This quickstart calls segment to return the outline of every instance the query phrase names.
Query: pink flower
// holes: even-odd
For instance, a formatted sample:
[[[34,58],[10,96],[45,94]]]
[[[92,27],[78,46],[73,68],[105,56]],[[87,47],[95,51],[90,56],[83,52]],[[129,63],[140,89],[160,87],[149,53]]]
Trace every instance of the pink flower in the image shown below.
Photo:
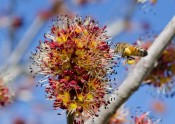
[[[2,107],[6,106],[6,105],[11,103],[12,102],[13,94],[11,90],[5,83],[6,82],[4,82],[2,77],[0,77],[0,107]]]

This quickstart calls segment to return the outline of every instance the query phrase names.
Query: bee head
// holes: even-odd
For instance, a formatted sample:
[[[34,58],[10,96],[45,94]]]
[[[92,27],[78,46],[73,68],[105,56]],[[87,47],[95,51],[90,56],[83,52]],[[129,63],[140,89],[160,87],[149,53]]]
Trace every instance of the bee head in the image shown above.
[[[143,56],[147,56],[148,54],[148,53],[145,49],[143,52]]]

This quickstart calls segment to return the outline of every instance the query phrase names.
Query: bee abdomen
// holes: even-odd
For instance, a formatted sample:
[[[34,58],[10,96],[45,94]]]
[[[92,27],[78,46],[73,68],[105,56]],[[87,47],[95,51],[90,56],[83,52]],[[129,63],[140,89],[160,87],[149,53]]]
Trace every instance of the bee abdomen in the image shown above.
[[[139,47],[137,47],[133,46],[135,47],[130,47],[130,49],[132,52],[131,56],[132,55],[135,56],[143,57],[147,55],[148,54],[146,50]]]

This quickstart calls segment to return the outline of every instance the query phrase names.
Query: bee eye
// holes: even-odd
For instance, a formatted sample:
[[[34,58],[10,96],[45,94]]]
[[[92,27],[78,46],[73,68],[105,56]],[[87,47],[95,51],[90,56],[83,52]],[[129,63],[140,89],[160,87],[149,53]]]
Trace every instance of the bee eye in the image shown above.
[[[148,54],[148,53],[145,49],[143,52],[144,57],[145,56],[149,55]]]

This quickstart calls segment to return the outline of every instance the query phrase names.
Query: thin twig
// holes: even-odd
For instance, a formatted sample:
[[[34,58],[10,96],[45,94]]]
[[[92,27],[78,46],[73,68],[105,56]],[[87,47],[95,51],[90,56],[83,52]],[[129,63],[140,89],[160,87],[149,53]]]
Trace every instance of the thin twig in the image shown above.
[[[43,25],[45,22],[45,21],[41,19],[42,18],[38,16],[33,22],[29,29],[27,31],[19,42],[18,46],[16,48],[8,58],[9,58],[2,67],[1,69],[0,67],[0,70],[2,70],[6,68],[10,65],[14,65],[18,64],[26,50],[30,44],[33,40],[33,38],[37,35],[39,31],[43,26]]]
[[[68,112],[66,112],[67,116],[67,124],[73,124],[74,118],[73,114],[69,113],[68,115]]]
[[[127,5],[125,12],[126,10],[126,12],[124,17],[115,21],[114,21],[110,24],[109,25],[108,27],[107,25],[107,35],[113,37],[117,35],[122,32],[122,31],[126,29],[127,25],[127,24],[129,20],[132,16],[135,11],[135,8],[137,4],[136,4],[135,0],[131,0],[129,3],[131,4]]]

